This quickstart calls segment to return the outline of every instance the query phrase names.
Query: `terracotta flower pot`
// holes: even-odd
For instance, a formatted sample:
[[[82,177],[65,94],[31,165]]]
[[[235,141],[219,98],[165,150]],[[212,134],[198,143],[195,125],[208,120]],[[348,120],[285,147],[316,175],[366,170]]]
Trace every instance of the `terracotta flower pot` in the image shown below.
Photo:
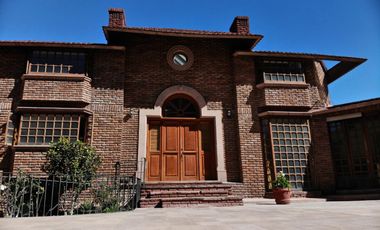
[[[289,204],[290,202],[291,193],[290,189],[286,188],[277,188],[273,189],[273,195],[275,199],[276,204]]]

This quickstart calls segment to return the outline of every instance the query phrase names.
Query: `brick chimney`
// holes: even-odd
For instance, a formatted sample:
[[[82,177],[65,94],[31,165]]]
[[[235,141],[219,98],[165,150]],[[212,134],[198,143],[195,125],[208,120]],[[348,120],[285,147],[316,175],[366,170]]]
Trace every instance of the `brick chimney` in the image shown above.
[[[125,28],[126,26],[124,10],[120,8],[113,8],[109,9],[109,27],[121,28]]]
[[[230,32],[232,32],[240,34],[249,34],[249,17],[247,16],[238,16],[236,17],[235,17],[233,22],[232,23],[230,27]]]

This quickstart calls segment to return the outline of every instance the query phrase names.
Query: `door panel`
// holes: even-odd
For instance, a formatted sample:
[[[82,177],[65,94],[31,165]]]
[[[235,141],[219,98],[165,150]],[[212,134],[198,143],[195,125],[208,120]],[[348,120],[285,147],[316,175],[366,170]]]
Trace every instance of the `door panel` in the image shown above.
[[[161,160],[160,142],[161,144],[160,138],[161,134],[160,129],[160,124],[154,123],[150,123],[149,126],[148,135],[149,139],[148,140],[148,145],[147,168],[148,174],[147,172],[148,177],[147,179],[151,181],[157,181],[161,180],[161,163],[160,158]]]
[[[184,154],[183,157],[183,161],[184,169],[183,167],[184,178],[187,179],[194,178],[194,180],[196,179],[197,175],[197,159],[196,155],[190,155]]]
[[[176,177],[179,175],[178,172],[178,155],[175,154],[171,155],[167,154],[165,155],[164,156],[164,165],[165,173],[164,177],[172,177],[172,176]]]
[[[176,126],[165,126],[165,135],[166,139],[164,147],[165,152],[166,151],[173,151],[177,152],[178,150],[178,127]]]
[[[181,146],[182,168],[182,180],[199,180],[198,151],[198,125],[193,123],[182,123],[181,128]]]
[[[160,177],[160,155],[158,154],[151,154],[150,157],[150,161],[149,159],[150,165],[149,163],[150,167],[149,169],[150,173],[149,175],[153,178],[155,178],[159,179]]]
[[[176,180],[176,181],[180,180],[179,165],[180,156],[179,143],[179,123],[165,123],[162,125],[162,129],[163,137],[162,135],[163,144],[162,148],[163,166],[162,164],[163,171],[162,180],[167,181]]]
[[[189,124],[185,124],[183,127],[183,132],[181,138],[183,141],[183,151],[193,151],[191,152],[197,151],[197,136],[198,128],[194,125]]]

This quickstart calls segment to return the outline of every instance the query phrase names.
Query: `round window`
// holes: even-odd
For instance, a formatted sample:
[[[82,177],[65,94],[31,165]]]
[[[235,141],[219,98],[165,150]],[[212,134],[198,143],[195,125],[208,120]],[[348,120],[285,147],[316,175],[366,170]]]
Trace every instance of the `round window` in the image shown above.
[[[176,53],[173,58],[173,60],[174,64],[178,65],[183,66],[188,62],[188,59],[186,55],[181,53]]]
[[[180,71],[189,69],[192,65],[194,60],[192,52],[189,48],[186,47],[181,45],[176,45],[178,46],[174,46],[170,49],[169,50],[167,54],[167,59],[168,63],[173,69],[178,70]]]

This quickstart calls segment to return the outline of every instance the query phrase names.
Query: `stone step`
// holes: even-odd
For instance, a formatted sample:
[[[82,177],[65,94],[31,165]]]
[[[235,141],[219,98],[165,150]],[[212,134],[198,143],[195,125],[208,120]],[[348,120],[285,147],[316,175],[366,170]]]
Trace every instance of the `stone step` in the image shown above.
[[[197,197],[175,198],[165,198],[161,199],[162,205],[163,208],[180,207],[188,207],[209,206],[215,206],[219,207],[230,206],[238,206],[243,205],[243,203],[241,197],[229,196],[227,197]]]
[[[231,185],[225,184],[157,184],[153,185],[149,184],[145,184],[142,188],[142,189],[147,190],[162,190],[162,191],[179,189],[186,190],[191,190],[210,189],[227,189],[225,190],[231,189]]]
[[[143,185],[141,192],[140,207],[143,208],[172,207],[206,206],[229,206],[242,205],[243,203],[241,197],[233,196],[230,195],[232,186],[231,184],[219,182],[220,181],[198,181],[192,182],[150,182]]]
[[[156,191],[154,192],[165,191],[228,191],[232,188],[228,187],[214,187],[206,186],[208,187],[202,186],[188,186],[186,187],[170,187],[152,188],[142,188],[141,190],[144,192],[151,192]]]
[[[191,197],[198,196],[201,194],[200,191],[149,191],[147,197],[150,198],[160,198],[177,197]]]
[[[224,184],[220,182],[218,183],[153,183],[146,183],[142,188],[147,190],[160,189],[164,190],[173,189],[200,189],[217,188],[230,189],[232,185],[226,184]]]
[[[228,206],[236,206],[243,205],[242,198],[235,196],[228,196],[224,197],[180,197],[158,198],[142,198],[140,201],[140,208],[154,208],[183,207],[188,207],[211,206],[221,207]]]
[[[157,198],[178,197],[215,197],[228,196],[228,190],[203,190],[205,191],[197,190],[193,190],[189,191],[183,190],[176,190],[162,191],[158,191],[152,190],[154,191],[149,191],[143,195],[148,198]]]
[[[231,189],[231,185],[227,184],[222,184],[221,182],[215,183],[164,183],[146,184],[142,187],[141,192],[141,197],[149,197],[153,194],[155,196],[161,193],[165,196],[169,196],[169,194],[181,191],[186,192],[200,193],[203,196],[212,196],[212,194],[220,196],[224,194],[228,195]]]

